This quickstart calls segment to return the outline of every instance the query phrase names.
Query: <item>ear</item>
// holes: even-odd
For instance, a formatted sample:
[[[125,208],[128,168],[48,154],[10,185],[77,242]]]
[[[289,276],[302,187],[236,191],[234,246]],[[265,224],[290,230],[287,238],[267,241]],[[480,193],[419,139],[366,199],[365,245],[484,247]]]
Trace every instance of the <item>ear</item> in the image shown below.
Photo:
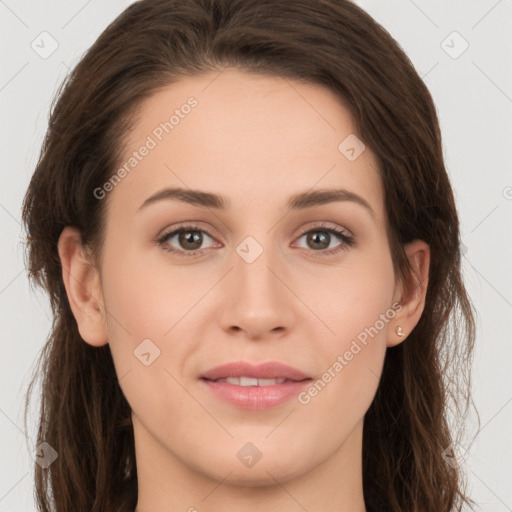
[[[393,303],[399,302],[402,309],[398,309],[388,334],[387,346],[392,347],[397,345],[406,339],[407,335],[411,332],[418,322],[424,310],[425,300],[428,283],[430,260],[430,248],[428,244],[421,240],[414,240],[404,246],[404,250],[412,267],[413,271],[407,275],[404,281],[397,284]],[[399,336],[396,331],[397,326],[401,326],[404,334],[403,336]]]
[[[84,341],[93,346],[102,346],[108,342],[105,329],[105,321],[103,299],[99,274],[82,244],[81,235],[78,229],[66,226],[60,236],[58,246],[58,250],[61,262],[63,280],[72,312],[77,322],[79,332]]]

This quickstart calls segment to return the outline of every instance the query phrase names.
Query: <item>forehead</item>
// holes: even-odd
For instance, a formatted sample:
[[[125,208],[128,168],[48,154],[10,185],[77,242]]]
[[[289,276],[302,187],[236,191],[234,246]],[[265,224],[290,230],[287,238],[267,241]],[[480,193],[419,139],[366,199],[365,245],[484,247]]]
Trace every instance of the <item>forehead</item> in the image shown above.
[[[146,198],[165,187],[178,187],[204,190],[231,198],[229,203],[235,207],[284,205],[290,196],[317,188],[343,187],[365,198],[380,216],[383,206],[382,190],[375,157],[368,147],[357,157],[363,146],[357,137],[350,112],[332,91],[320,85],[228,69],[195,77],[185,77],[153,94],[140,105],[132,128],[125,138],[123,160],[117,164],[119,169],[124,168],[123,177],[109,194],[110,207],[126,215],[133,215]]]

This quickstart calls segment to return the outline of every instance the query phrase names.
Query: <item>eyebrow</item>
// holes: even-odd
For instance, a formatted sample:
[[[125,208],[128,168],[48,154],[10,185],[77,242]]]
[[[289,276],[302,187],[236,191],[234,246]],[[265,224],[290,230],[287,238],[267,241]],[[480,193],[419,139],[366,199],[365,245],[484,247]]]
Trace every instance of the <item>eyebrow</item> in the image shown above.
[[[355,203],[365,208],[375,221],[375,212],[367,201],[363,198],[355,193],[342,188],[336,189],[319,189],[301,193],[291,196],[286,206],[292,210],[299,210],[330,203],[346,201]],[[185,202],[195,206],[210,208],[220,210],[227,209],[230,204],[229,199],[224,196],[204,191],[180,188],[165,188],[148,197],[139,208],[139,211],[157,202],[165,200],[175,200]]]

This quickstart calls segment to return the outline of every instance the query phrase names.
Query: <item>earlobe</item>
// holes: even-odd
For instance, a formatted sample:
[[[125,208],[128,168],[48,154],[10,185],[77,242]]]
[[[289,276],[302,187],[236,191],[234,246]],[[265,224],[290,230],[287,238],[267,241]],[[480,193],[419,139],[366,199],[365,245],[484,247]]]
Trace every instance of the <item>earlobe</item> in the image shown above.
[[[396,293],[396,301],[400,303],[401,307],[400,311],[396,314],[392,328],[388,335],[387,346],[390,347],[397,345],[406,339],[408,335],[414,328],[420,319],[424,309],[426,293],[427,292],[430,263],[430,248],[428,244],[421,240],[415,240],[404,246],[404,250],[408,258],[413,271],[407,276]]]
[[[82,243],[79,230],[70,226],[66,226],[61,234],[58,244],[58,250],[62,268],[62,275],[69,303],[77,323],[80,334],[84,341],[93,346],[104,346],[108,341],[105,330],[105,319],[101,286],[98,271],[88,258]]]

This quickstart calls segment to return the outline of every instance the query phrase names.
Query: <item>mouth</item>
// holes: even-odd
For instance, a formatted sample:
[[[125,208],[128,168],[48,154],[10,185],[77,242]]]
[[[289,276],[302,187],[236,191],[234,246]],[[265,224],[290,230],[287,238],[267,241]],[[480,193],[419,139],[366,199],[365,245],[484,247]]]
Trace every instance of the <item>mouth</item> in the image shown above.
[[[222,365],[212,369],[200,376],[200,381],[204,383],[207,389],[217,397],[235,407],[241,409],[261,410],[275,407],[288,401],[297,396],[313,379],[296,368],[277,362],[271,362],[255,365],[243,362],[235,362]]]
[[[255,365],[247,362],[240,361],[228,363],[215,367],[201,375],[201,378],[213,381],[218,381],[224,379],[238,379],[238,382],[231,382],[236,385],[248,386],[265,385],[275,385],[276,381],[282,381],[277,383],[281,383],[285,381],[301,381],[312,377],[294,367],[275,361],[266,362]]]

